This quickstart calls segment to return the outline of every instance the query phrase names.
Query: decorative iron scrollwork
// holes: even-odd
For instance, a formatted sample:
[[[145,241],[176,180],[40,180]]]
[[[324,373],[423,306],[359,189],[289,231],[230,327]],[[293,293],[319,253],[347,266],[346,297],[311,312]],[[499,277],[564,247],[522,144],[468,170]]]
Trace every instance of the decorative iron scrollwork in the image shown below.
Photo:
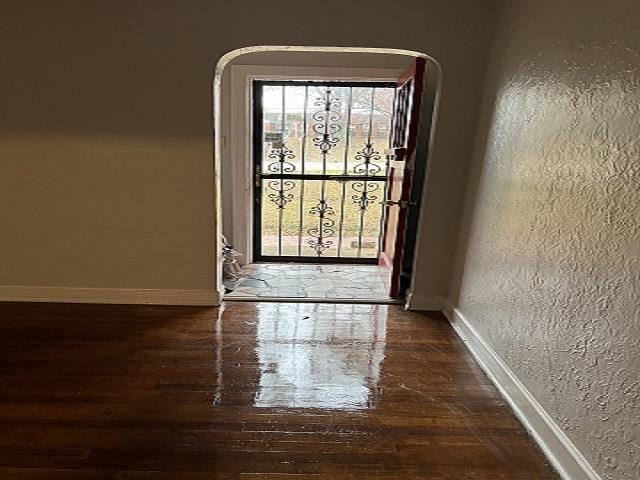
[[[372,143],[368,142],[355,156],[355,161],[361,161],[361,163],[354,165],[354,171],[356,174],[373,175],[380,173],[381,169],[381,165],[371,162],[376,161],[380,161],[381,157],[380,152],[375,150]]]
[[[290,149],[283,143],[281,147],[272,149],[268,156],[271,159],[276,159],[276,161],[267,165],[267,170],[272,173],[290,173],[295,171],[295,165],[287,160],[295,159],[295,155],[291,149]]]
[[[313,142],[320,150],[324,157],[339,142],[339,138],[335,135],[343,128],[338,123],[334,123],[340,121],[341,117],[340,111],[341,101],[338,97],[334,96],[331,89],[327,88],[323,98],[319,98],[313,103],[317,107],[322,107],[321,109],[313,113],[312,118],[318,123],[312,124],[312,130],[319,135],[313,138]]]
[[[317,205],[309,210],[310,214],[318,216],[319,222],[318,227],[308,229],[307,232],[313,238],[307,241],[309,246],[315,250],[317,256],[321,256],[326,249],[330,248],[333,244],[333,240],[327,240],[328,237],[333,237],[335,234],[334,226],[336,222],[332,219],[326,217],[334,215],[334,210],[323,197]]]
[[[294,84],[270,89],[268,102],[257,95],[256,120],[262,121],[262,131],[278,133],[257,139],[255,162],[255,188],[262,239],[258,241],[257,250],[263,256],[314,258],[318,261],[328,257],[373,258],[376,254],[365,245],[379,236],[383,209],[378,202],[385,197],[387,186],[385,158],[383,148],[389,144],[390,128],[380,128],[394,125],[393,119],[383,118],[379,113],[389,113],[388,99],[393,93],[393,86],[363,86],[357,83],[310,82],[301,86]],[[384,96],[376,95],[377,89],[388,89]],[[280,141],[275,143],[263,142],[272,138]],[[305,97],[301,106],[302,92]]]
[[[351,196],[353,203],[358,204],[360,209],[364,211],[373,203],[377,200],[378,196],[372,194],[380,189],[380,186],[378,182],[357,181],[352,183],[352,188],[357,194]]]
[[[294,189],[296,185],[294,181],[288,180],[273,180],[268,182],[268,188],[275,191],[277,193],[269,193],[268,198],[280,209],[284,209],[287,204],[293,200],[294,196],[292,193],[285,193],[293,189]]]

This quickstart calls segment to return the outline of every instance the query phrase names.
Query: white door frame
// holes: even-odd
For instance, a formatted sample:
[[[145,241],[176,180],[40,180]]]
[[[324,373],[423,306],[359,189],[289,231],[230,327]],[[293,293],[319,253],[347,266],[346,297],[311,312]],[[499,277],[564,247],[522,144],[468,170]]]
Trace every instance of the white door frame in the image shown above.
[[[232,181],[231,190],[231,199],[233,247],[244,255],[237,261],[241,264],[251,263],[253,259],[253,217],[254,213],[253,190],[253,178],[252,85],[252,80],[328,80],[351,81],[396,81],[404,71],[396,69],[371,68],[304,67],[283,66],[231,65],[230,69],[230,124],[229,135],[230,139],[228,153],[221,161],[230,167]],[[229,208],[228,204],[223,207]]]

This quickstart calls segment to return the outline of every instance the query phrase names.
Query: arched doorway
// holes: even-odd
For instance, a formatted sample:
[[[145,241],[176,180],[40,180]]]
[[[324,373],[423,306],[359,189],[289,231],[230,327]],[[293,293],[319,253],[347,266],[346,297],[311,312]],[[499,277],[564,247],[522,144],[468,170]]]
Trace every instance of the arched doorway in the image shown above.
[[[323,47],[265,47],[239,49],[224,56],[217,66],[214,87],[215,140],[218,229],[245,257],[242,263],[271,262],[288,262],[287,270],[292,270],[290,262],[349,264],[378,263],[383,249],[385,207],[380,206],[386,198],[387,147],[394,127],[391,112],[376,104],[375,98],[396,97],[396,84],[406,63],[423,62],[427,73],[424,81],[420,80],[422,105],[415,149],[411,197],[404,202],[406,225],[398,267],[398,284],[392,299],[377,289],[374,294],[354,295],[363,285],[356,280],[365,277],[370,284],[373,272],[364,272],[364,267],[354,267],[353,272],[338,268],[355,282],[349,286],[343,278],[335,278],[343,287],[353,287],[351,292],[324,291],[318,287],[300,296],[300,288],[279,288],[276,295],[261,295],[260,299],[271,297],[314,301],[326,299],[397,301],[411,283],[413,251],[418,233],[417,221],[438,97],[440,69],[436,61],[424,54],[400,50]],[[262,277],[275,272],[263,272],[244,286],[242,297],[253,297],[261,282],[270,283]],[[333,117],[341,136],[325,136],[325,145],[320,138],[334,127],[321,119],[323,111]],[[370,99],[368,106],[357,111],[344,105],[353,104],[354,91],[357,96]],[[293,281],[282,281],[282,271],[274,267],[277,279],[272,282],[283,287],[294,287]],[[307,202],[300,191],[305,185],[307,191],[318,190],[312,200]],[[328,98],[329,110],[318,103],[314,96]],[[265,113],[278,96],[281,108]],[[339,157],[326,154],[342,142]],[[320,176],[311,178],[314,159]],[[332,111],[331,101],[341,104],[340,112]],[[309,111],[311,105],[318,107],[316,112]],[[371,139],[380,136],[377,146]],[[364,173],[364,178],[355,178],[357,173]],[[349,208],[354,205],[354,214],[349,215]],[[314,117],[319,123],[306,122]],[[356,222],[344,228],[347,221]]]

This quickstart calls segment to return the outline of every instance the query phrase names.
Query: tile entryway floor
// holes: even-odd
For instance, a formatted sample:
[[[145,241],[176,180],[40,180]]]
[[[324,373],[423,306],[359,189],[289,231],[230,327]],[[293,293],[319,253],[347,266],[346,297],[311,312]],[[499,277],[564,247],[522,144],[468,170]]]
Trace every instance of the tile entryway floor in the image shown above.
[[[226,286],[233,291],[225,294],[225,298],[229,299],[272,298],[302,298],[325,299],[384,300],[389,299],[387,289],[384,282],[385,269],[376,265],[290,264],[268,264],[252,264],[241,267],[242,278],[236,282],[225,282]]]

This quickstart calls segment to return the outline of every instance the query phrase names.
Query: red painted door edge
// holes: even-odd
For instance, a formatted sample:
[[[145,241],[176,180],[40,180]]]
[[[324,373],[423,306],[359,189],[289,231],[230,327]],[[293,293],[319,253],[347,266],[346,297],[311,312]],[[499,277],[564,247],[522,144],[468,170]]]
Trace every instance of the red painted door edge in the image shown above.
[[[390,160],[388,185],[389,193],[387,198],[400,203],[396,205],[386,205],[385,210],[385,227],[382,233],[383,242],[379,259],[379,264],[389,269],[388,283],[389,297],[394,298],[399,296],[403,253],[406,236],[407,217],[413,179],[413,168],[418,137],[419,119],[426,63],[424,58],[415,58],[412,63],[397,81],[398,91],[412,81],[411,91],[409,98],[409,107],[402,111],[402,105],[399,100],[394,106],[396,122],[401,121],[404,127],[402,132],[394,129],[393,136],[402,135],[404,142],[399,142],[397,137],[393,139],[394,146],[391,150],[396,160]],[[400,192],[393,192],[394,176],[399,177]],[[391,209],[397,209],[394,216]],[[400,164],[402,169],[398,172]]]

